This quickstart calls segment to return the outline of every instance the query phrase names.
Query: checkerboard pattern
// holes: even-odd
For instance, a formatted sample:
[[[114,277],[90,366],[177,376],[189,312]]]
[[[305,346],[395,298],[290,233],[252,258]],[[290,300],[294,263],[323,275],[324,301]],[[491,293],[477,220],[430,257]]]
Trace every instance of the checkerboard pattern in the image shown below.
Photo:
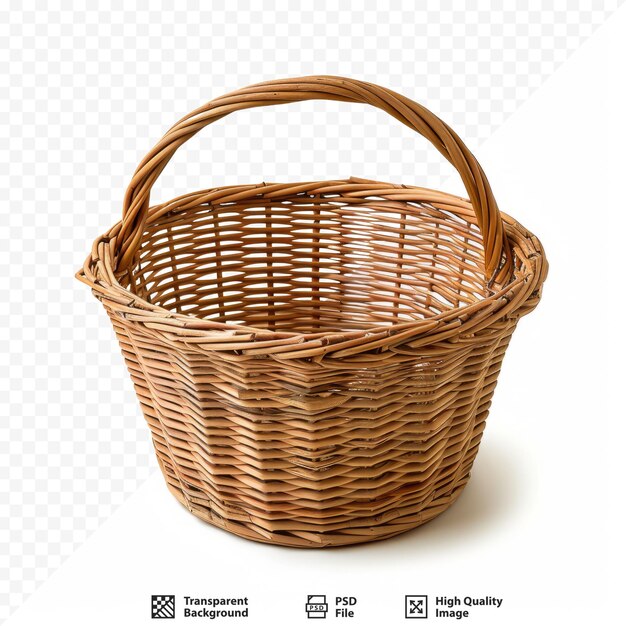
[[[480,156],[480,145],[622,4],[622,0],[512,3],[443,0],[424,8],[409,0],[394,0],[380,5],[362,0],[346,3],[231,0],[134,3],[108,0],[87,11],[64,0],[5,2],[0,9],[0,178],[2,216],[0,285],[4,308],[0,350],[2,425],[0,432],[0,557],[0,620],[8,616],[157,469],[149,437],[108,320],[94,298],[73,277],[95,237],[119,219],[125,187],[141,157],[179,117],[209,99],[251,83],[284,76],[339,74],[380,83],[423,103],[446,120]],[[370,107],[329,102],[310,103],[246,111],[211,127],[189,142],[166,169],[153,194],[155,203],[195,189],[245,182],[311,180],[354,176],[463,191],[441,156],[412,132]]]
[[[169,595],[162,596],[154,595],[152,596],[151,617],[154,619],[175,619],[175,596]]]

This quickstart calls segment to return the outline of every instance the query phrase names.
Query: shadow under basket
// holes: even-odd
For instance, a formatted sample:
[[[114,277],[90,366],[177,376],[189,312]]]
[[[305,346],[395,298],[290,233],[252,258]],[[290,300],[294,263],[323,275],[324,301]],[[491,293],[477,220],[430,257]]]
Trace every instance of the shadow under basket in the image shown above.
[[[247,539],[299,547],[323,547],[383,539],[413,528],[439,515],[457,499],[470,476],[504,354],[518,320],[537,306],[548,267],[541,244],[530,232],[498,209],[483,171],[453,130],[427,110],[397,93],[371,84],[338,77],[320,76],[261,83],[213,100],[177,123],[141,162],[127,192],[122,220],[96,241],[78,277],[92,288],[110,316],[152,436],[159,463],[171,491],[195,516]],[[429,139],[459,171],[470,200],[427,189],[358,179],[319,182],[250,184],[195,192],[158,206],[149,206],[149,190],[178,147],[202,128],[234,110],[312,99],[330,99],[376,105]]]

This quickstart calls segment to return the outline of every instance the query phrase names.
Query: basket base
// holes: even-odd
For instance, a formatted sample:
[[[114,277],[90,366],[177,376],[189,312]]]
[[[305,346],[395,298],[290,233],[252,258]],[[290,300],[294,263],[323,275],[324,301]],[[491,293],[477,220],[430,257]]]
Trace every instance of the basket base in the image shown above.
[[[398,511],[396,517],[387,521],[381,520],[381,524],[377,526],[352,528],[333,533],[327,532],[314,533],[310,531],[283,533],[260,534],[244,524],[214,515],[204,507],[189,501],[181,488],[177,477],[173,476],[168,472],[162,471],[168,489],[183,506],[195,516],[205,522],[226,531],[249,540],[281,546],[301,548],[322,548],[335,547],[380,541],[410,531],[432,520],[444,512],[458,499],[470,477],[469,472],[455,483],[453,489],[448,493],[440,495],[417,513]],[[165,470],[160,459],[158,459],[162,470]]]

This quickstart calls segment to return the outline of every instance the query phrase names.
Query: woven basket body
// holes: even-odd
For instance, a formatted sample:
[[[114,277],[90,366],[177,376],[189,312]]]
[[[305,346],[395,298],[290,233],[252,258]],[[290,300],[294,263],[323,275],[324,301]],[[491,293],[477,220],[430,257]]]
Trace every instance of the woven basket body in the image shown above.
[[[537,305],[548,266],[539,240],[499,210],[479,164],[452,130],[423,107],[391,91],[367,83],[334,77],[308,77],[255,85],[210,102],[176,124],[140,165],[126,195],[123,220],[96,241],[78,277],[90,285],[111,318],[152,435],[159,463],[171,491],[194,515],[248,539],[301,547],[333,546],[382,539],[426,523],[452,504],[465,486],[479,445],[502,360],[517,321]],[[383,109],[427,138],[458,168],[470,200],[422,188],[356,179],[298,183],[262,183],[195,192],[156,207],[149,204],[149,190],[177,148],[203,127],[235,110],[309,99],[328,99],[368,103]]]

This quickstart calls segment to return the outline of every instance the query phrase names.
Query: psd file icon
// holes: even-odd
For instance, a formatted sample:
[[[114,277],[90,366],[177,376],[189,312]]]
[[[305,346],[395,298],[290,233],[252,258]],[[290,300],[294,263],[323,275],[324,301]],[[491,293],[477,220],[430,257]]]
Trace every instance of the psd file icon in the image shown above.
[[[308,619],[325,619],[328,610],[328,606],[325,595],[308,595],[305,607]]]
[[[426,619],[428,616],[428,597],[425,595],[405,595],[405,619]]]

